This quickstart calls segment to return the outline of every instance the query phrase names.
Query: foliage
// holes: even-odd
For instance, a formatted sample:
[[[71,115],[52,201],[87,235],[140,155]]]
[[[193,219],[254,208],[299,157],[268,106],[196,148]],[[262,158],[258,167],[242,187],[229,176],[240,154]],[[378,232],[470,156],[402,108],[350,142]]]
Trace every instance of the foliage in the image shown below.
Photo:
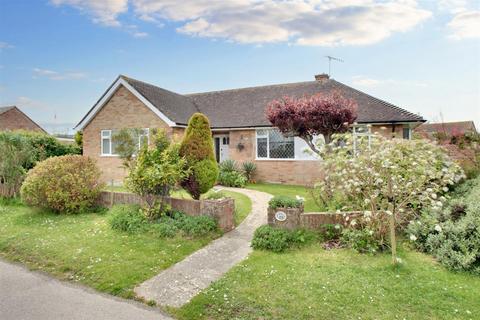
[[[163,238],[172,238],[176,236],[178,232],[178,229],[176,225],[172,219],[164,221],[158,223],[154,223],[150,225],[150,231],[157,236]]]
[[[11,197],[15,196],[18,191],[25,176],[26,172],[25,168],[34,161],[34,151],[30,143],[24,136],[17,134],[13,134],[4,131],[0,131],[0,183],[4,188],[0,196]]]
[[[79,154],[81,149],[74,145],[68,145],[60,143],[55,137],[42,133],[30,131],[1,131],[0,134],[0,165],[0,184],[5,184],[2,192],[3,196],[14,196],[18,191],[27,171],[33,167],[37,161],[41,161],[49,157],[70,154]]]
[[[130,164],[130,170],[125,180],[126,185],[128,189],[142,197],[145,201],[147,205],[145,212],[149,218],[153,218],[165,212],[164,203],[160,200],[159,202],[159,197],[164,197],[169,195],[172,188],[188,174],[185,170],[186,161],[179,153],[179,147],[177,144],[163,145],[164,149],[156,147],[150,150],[146,145],[141,149],[136,160]]]
[[[244,187],[247,181],[247,179],[244,174],[238,171],[233,171],[229,172],[221,171],[219,175],[218,180],[219,184],[229,187],[240,187],[238,188]]]
[[[347,246],[360,253],[375,253],[383,249],[379,244],[377,240],[373,235],[373,231],[364,229],[345,228],[341,235],[341,241]]]
[[[188,175],[182,180],[182,186],[191,194],[194,199],[199,199],[200,195],[208,191],[214,184],[218,176],[218,167],[215,160],[212,137],[209,120],[206,116],[200,113],[195,113],[190,119],[184,136],[180,146],[180,155],[186,158],[186,166],[190,171]]]
[[[83,146],[83,131],[77,131],[74,136],[74,140],[77,146],[82,150]]]
[[[218,175],[218,166],[216,162],[210,159],[206,159],[195,162],[191,168],[192,169],[193,175],[198,184],[198,188],[196,188],[199,193],[195,198],[199,198],[201,194],[203,194],[210,190],[214,185],[217,179]]]
[[[243,161],[242,166],[243,172],[245,175],[247,179],[247,182],[252,182],[254,181],[253,178],[257,168],[255,163],[248,161],[244,162]]]
[[[311,187],[291,185],[282,184],[262,183],[257,183],[255,184],[248,184],[246,188],[259,191],[268,193],[275,196],[280,195],[285,195],[290,197],[295,198],[299,197],[304,199],[304,208],[305,212],[323,212],[329,210],[320,203],[316,203],[314,196],[313,198],[314,191]]]
[[[461,187],[456,189],[449,204],[442,211],[434,210],[425,210],[419,219],[410,223],[407,230],[410,239],[416,248],[422,251],[434,255],[442,264],[451,269],[456,270],[471,271],[480,275],[480,204],[478,200],[480,199],[480,176],[474,180],[464,183]]]
[[[266,116],[268,120],[284,134],[297,136],[304,139],[313,152],[320,154],[320,150],[315,146],[314,141],[316,136],[323,135],[326,144],[330,143],[332,135],[336,133],[343,133],[349,130],[349,125],[356,120],[356,104],[354,100],[345,98],[338,91],[330,94],[319,94],[308,97],[304,97],[297,99],[286,97],[270,102],[266,110]]]
[[[220,172],[229,172],[238,171],[238,166],[235,160],[229,159],[223,161],[219,164],[219,168]]]
[[[39,132],[29,131],[21,131],[6,132],[5,134],[10,135],[19,135],[24,137],[28,142],[34,150],[34,154],[33,161],[27,164],[26,169],[30,169],[34,166],[36,162],[44,160],[51,157],[67,155],[72,154],[81,154],[81,149],[78,145],[72,144],[64,144],[60,142],[54,137],[48,134],[43,133]]]
[[[180,212],[176,212],[172,215],[172,219],[174,219],[175,226],[179,229],[186,235],[195,237],[204,236],[210,233],[218,231],[217,221],[213,218],[209,216],[202,215],[198,216],[190,216]]]
[[[276,228],[269,225],[263,225],[255,230],[254,236],[251,244],[254,249],[267,250],[278,253],[283,252],[288,249],[294,247],[298,247],[310,243],[317,238],[317,235],[311,231],[303,229],[289,230],[281,228]]]
[[[303,207],[303,200],[299,199],[295,199],[287,196],[274,196],[269,202],[269,208],[275,209],[278,208],[299,208]]]
[[[112,229],[132,233],[140,232],[145,230],[148,225],[148,221],[144,214],[141,211],[141,207],[138,205],[115,205],[110,209],[111,217],[109,222]]]
[[[352,155],[352,135],[340,135],[337,139],[342,141],[342,145],[334,141],[330,152],[324,152],[324,179],[316,184],[314,194],[320,202],[328,203],[333,195],[340,196],[344,211],[362,211],[361,215],[357,218],[350,220],[350,225],[355,228],[364,229],[372,233],[381,248],[387,243],[387,236],[391,235],[390,243],[395,244],[394,238],[395,233],[390,232],[390,224],[394,227],[403,227],[417,215],[422,208],[440,209],[446,200],[443,195],[464,177],[462,169],[450,159],[443,149],[425,140],[410,140],[397,139],[389,140],[376,135],[372,139],[370,146],[366,140],[357,139],[357,155]]]
[[[217,200],[226,198],[227,196],[224,192],[220,191],[216,192],[215,191],[213,192],[208,192],[210,193],[206,194],[205,199],[212,200]]]
[[[50,209],[58,213],[76,213],[85,211],[93,206],[100,193],[105,188],[103,184],[99,182],[100,172],[94,160],[90,158],[78,155],[66,155],[68,156],[53,157],[45,160],[37,164],[34,168],[29,171],[25,180],[21,188],[21,195],[24,202],[31,205]]]
[[[228,160],[222,161],[219,166],[220,172],[218,178],[218,183],[225,186],[232,187],[244,187],[247,181],[245,174],[243,172],[239,171],[237,163],[233,160]]]

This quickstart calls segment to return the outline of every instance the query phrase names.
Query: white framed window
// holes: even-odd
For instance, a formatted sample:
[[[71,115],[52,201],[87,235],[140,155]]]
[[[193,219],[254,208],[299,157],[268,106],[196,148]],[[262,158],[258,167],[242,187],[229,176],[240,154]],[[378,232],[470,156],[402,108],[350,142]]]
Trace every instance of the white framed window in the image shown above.
[[[115,139],[112,137],[120,130],[116,129],[106,129],[101,131],[101,156],[117,156]],[[134,139],[138,140],[138,151],[144,145],[149,143],[149,128],[142,128],[144,129],[135,130],[135,135]]]
[[[403,139],[410,140],[411,140],[412,131],[410,127],[404,127],[403,130]]]
[[[112,130],[101,130],[101,155],[112,155]]]
[[[262,129],[256,130],[256,158],[260,160],[314,160],[318,158],[310,153],[306,153],[305,150],[309,150],[308,146],[304,140],[298,137],[288,136],[284,136],[276,127],[271,129]]]

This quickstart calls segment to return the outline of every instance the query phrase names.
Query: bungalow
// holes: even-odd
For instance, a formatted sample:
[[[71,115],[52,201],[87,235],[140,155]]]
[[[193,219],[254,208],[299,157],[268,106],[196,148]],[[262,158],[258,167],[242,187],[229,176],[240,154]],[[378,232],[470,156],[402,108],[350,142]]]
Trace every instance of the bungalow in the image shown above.
[[[205,113],[210,120],[217,162],[232,159],[239,162],[250,161],[255,162],[257,166],[256,179],[260,181],[305,185],[314,183],[321,174],[319,161],[304,151],[307,146],[303,140],[297,137],[285,137],[269,123],[265,116],[265,108],[270,101],[286,96],[295,97],[329,92],[336,90],[346,97],[354,99],[358,105],[358,116],[356,125],[360,131],[378,132],[389,137],[402,137],[410,140],[412,129],[424,122],[423,118],[394,105],[347,86],[324,75],[316,75],[314,81],[273,85],[191,94],[178,94],[150,84],[120,75],[95,104],[78,124],[76,128],[83,131],[83,154],[95,158],[102,171],[104,180],[120,182],[126,174],[115,151],[115,144],[111,137],[115,131],[124,128],[132,128],[143,129],[143,135],[148,137],[149,128],[163,128],[174,140],[181,137],[191,115],[196,112]]]

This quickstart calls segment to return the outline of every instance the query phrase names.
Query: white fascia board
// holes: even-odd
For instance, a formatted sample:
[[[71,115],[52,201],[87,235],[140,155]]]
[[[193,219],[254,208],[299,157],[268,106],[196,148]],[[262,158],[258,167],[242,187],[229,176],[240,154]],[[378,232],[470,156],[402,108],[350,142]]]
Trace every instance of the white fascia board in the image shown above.
[[[96,103],[94,107],[91,111],[89,115],[75,128],[80,130],[85,128],[85,127],[95,116],[103,107],[106,103],[116,91],[118,87],[122,85],[128,90],[136,97],[154,113],[170,127],[176,126],[176,123],[171,120],[163,113],[159,110],[134,88],[126,81],[121,77],[117,79],[117,80],[103,97],[101,100]]]

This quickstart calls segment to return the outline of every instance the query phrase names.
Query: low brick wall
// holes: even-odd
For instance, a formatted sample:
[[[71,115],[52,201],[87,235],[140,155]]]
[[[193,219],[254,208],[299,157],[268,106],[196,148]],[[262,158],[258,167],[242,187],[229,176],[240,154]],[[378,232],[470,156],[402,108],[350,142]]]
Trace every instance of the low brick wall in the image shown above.
[[[207,215],[215,218],[218,222],[219,227],[226,232],[230,231],[235,228],[234,220],[235,206],[234,199],[228,198],[217,200],[202,200],[182,199],[167,197],[163,200],[176,210],[181,211],[190,216]],[[102,191],[97,201],[98,206],[110,207],[114,204],[144,204],[144,200],[139,196],[135,194],[123,192],[114,192]]]
[[[339,213],[335,212],[314,212],[304,213],[303,208],[278,208],[274,209],[268,208],[268,225],[291,229],[300,228],[313,229],[319,229],[322,225],[333,224],[339,224],[345,226],[347,225],[346,217],[352,218],[362,213],[357,211]],[[286,219],[283,221],[278,220],[275,215],[280,211],[281,211],[280,217],[284,214]]]

